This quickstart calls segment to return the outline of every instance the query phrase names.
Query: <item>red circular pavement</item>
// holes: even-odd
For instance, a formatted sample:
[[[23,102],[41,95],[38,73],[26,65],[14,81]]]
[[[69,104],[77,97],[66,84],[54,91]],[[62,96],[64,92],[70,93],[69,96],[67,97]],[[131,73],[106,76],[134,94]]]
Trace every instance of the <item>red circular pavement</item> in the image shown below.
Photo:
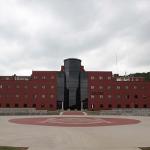
[[[43,117],[39,118],[22,118],[12,119],[8,121],[19,124],[35,125],[52,126],[72,127],[84,127],[101,126],[106,126],[119,125],[123,125],[136,124],[140,122],[141,121],[133,119],[119,118],[105,118],[87,117]]]

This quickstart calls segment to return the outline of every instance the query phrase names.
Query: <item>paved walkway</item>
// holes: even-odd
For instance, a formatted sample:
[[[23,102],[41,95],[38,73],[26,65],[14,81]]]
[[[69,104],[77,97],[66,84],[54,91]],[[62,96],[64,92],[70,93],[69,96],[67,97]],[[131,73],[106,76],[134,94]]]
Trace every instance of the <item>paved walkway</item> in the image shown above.
[[[81,111],[64,111],[59,114],[61,115],[86,115],[86,113]]]
[[[136,119],[141,121],[141,123],[132,125],[114,126],[89,127],[62,127],[46,126],[28,125],[24,125],[16,124],[8,122],[9,119],[18,118],[22,118],[22,116],[0,116],[0,145],[15,146],[29,147],[29,150],[51,150],[49,149],[56,150],[138,150],[137,147],[141,147],[150,146],[150,117],[126,117],[120,116],[126,118]],[[107,118],[112,118],[117,116],[101,116]],[[38,115],[34,117],[39,117]],[[98,115],[94,117],[99,117]],[[120,118],[119,116],[116,118]],[[47,116],[50,117],[52,116]]]

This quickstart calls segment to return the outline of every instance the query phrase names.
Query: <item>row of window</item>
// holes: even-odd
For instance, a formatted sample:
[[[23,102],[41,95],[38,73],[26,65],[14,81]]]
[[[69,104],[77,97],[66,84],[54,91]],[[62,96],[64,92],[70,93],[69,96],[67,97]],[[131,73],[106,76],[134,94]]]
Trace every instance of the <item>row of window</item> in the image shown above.
[[[55,79],[55,76],[53,75],[49,77],[45,76],[39,77],[41,76],[33,76],[33,79],[43,79],[41,80],[50,79]]]
[[[15,76],[10,76],[0,77],[0,79],[5,80],[14,80],[12,79],[17,80],[26,80],[27,81],[31,79],[31,76],[19,76],[13,75]],[[55,79],[55,75],[45,76],[41,76],[33,75],[32,78],[35,79],[43,79],[41,80],[49,79],[53,79],[51,80]]]
[[[44,89],[46,88],[46,85],[42,85],[41,88]],[[34,85],[33,88],[36,89],[39,87],[36,85]],[[50,88],[53,89],[54,89],[54,85],[51,85]]]
[[[115,106],[111,104],[107,104],[109,105],[105,106],[106,109],[106,107],[109,108],[125,108],[123,107],[128,108],[134,108],[132,107],[136,108],[140,108],[139,107],[139,105],[137,104],[132,105],[128,104],[127,104],[124,106],[123,106],[120,104],[118,104]],[[140,106],[141,107],[146,108],[149,106],[147,104],[143,104],[143,106]],[[91,108],[94,109],[95,108],[94,104],[91,104]],[[104,108],[104,106],[103,104],[100,104],[100,108]]]
[[[118,90],[120,90],[121,88],[123,88],[127,90],[129,89],[129,86],[124,86],[124,87],[121,86],[115,86],[114,88]],[[112,86],[107,86],[106,88],[109,90],[113,88]],[[95,89],[95,86],[94,85],[91,85],[91,87],[90,88],[93,90],[93,89]],[[104,89],[104,86],[99,86],[99,89],[101,89],[101,90]],[[134,85],[133,87],[133,89],[138,89],[138,87]],[[144,86],[140,87],[141,89],[145,89],[145,87]],[[97,88],[97,87],[96,88]]]
[[[48,95],[44,94],[41,95],[35,94],[34,93],[33,98],[36,99],[38,98],[38,96],[44,99],[45,98],[52,98],[50,99],[54,98],[54,95],[52,94]],[[6,95],[5,97],[9,98],[14,96],[12,95]],[[28,98],[29,97],[26,93],[24,96],[24,98]],[[15,97],[18,98],[21,96],[18,94],[16,94]],[[1,98],[4,96],[0,95],[0,99]]]
[[[110,80],[113,78],[110,76],[105,77],[101,76],[99,76],[98,79],[101,80],[105,79]],[[91,76],[90,79],[93,80],[97,78],[95,76]]]
[[[113,96],[111,95],[107,95],[106,98],[111,99],[113,97],[117,98],[118,99],[125,98],[126,99],[130,99],[131,96],[130,95],[126,95],[122,96],[123,95],[117,95]],[[138,95],[136,93],[134,96],[135,99],[138,99]],[[104,98],[104,95],[99,95],[99,98],[102,99]],[[95,98],[95,95],[92,95],[90,96],[92,100],[93,99]],[[142,98],[145,99],[148,97],[144,95],[143,94]]]
[[[120,81],[141,81],[139,80],[143,81],[143,78],[136,77],[138,78],[134,77],[119,77],[115,80]],[[102,76],[98,76],[98,79],[101,80],[106,79],[107,80],[111,80],[112,78],[112,76],[104,76],[106,77]],[[97,77],[96,77],[92,75],[93,76],[90,76],[91,81],[92,80],[97,79]]]
[[[38,106],[36,104],[32,104],[32,106],[28,106],[28,104],[23,104],[23,106],[18,104],[19,103],[17,103],[12,106],[12,103],[11,105],[7,103],[7,105],[6,103],[3,107],[9,108],[12,107],[18,108],[21,107],[27,108],[28,107],[36,108]],[[41,104],[40,106],[41,108],[45,108],[45,104]],[[50,103],[49,108],[53,108],[53,104],[51,104]],[[1,107],[2,107],[1,103],[0,106]],[[46,108],[47,108],[47,107],[46,106]]]
[[[34,85],[33,86],[34,90],[35,89],[39,88],[46,89],[46,85],[40,85],[42,86]],[[19,85],[14,86],[18,89],[22,86]],[[53,85],[51,85],[50,88],[53,89],[56,87]],[[10,85],[8,85],[4,87],[8,88],[12,88],[11,87]],[[28,89],[28,86],[26,85],[23,86],[25,87],[23,88]],[[0,86],[0,89],[4,88],[3,87],[2,83]],[[14,87],[13,86],[13,88],[14,88]]]

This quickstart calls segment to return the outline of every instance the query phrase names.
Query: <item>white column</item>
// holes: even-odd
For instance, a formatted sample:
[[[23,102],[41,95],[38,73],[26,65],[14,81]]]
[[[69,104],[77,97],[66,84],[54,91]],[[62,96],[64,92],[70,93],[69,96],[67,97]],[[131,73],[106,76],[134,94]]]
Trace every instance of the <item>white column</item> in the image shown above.
[[[62,103],[62,110],[64,110],[63,104],[63,100]]]
[[[94,104],[91,105],[92,110],[94,110]]]
[[[83,110],[83,102],[81,100],[81,110]]]

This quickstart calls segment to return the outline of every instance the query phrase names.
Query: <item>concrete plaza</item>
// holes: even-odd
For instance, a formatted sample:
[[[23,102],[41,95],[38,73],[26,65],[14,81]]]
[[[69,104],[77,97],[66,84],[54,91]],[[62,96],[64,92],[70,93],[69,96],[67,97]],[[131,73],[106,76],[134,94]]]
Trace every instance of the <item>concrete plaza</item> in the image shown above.
[[[25,125],[12,123],[7,120],[15,118],[40,117],[38,116],[0,116],[0,146],[10,146],[29,147],[29,150],[138,150],[138,147],[150,147],[150,117],[132,116],[129,117],[125,116],[101,116],[99,117],[120,118],[126,118],[137,119],[141,121],[140,123],[131,125],[122,125],[110,126],[88,127],[61,127],[49,126],[29,125]],[[53,117],[51,116],[45,116],[48,117]],[[92,117],[97,117],[96,115]]]

